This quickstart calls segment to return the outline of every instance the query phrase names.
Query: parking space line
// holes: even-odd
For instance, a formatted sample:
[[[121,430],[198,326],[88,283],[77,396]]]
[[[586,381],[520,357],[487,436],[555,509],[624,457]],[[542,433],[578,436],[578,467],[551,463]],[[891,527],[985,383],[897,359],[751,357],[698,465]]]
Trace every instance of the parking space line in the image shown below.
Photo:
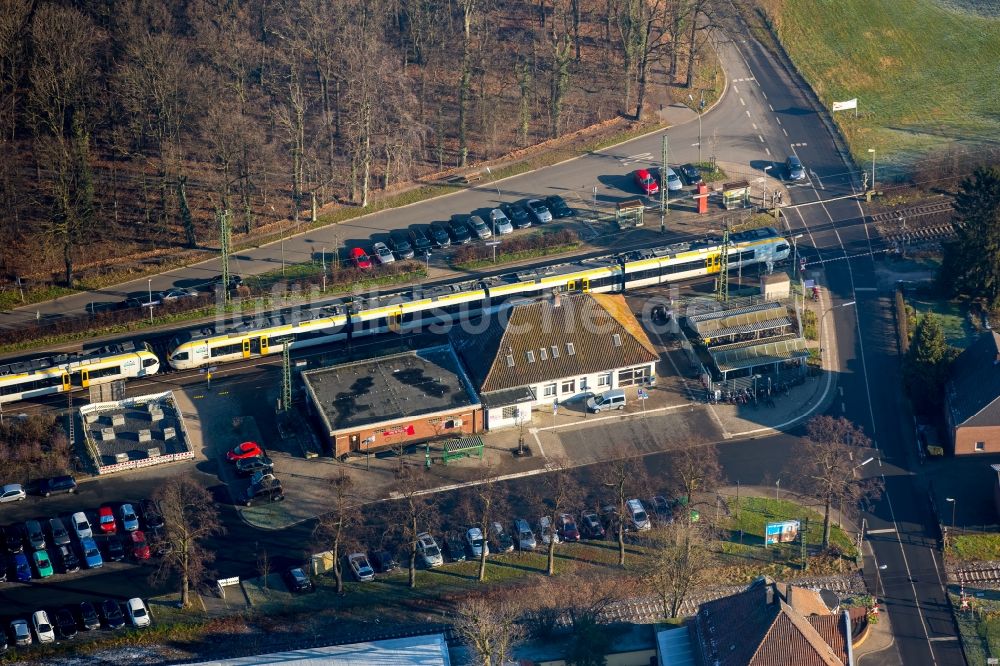
[[[534,438],[538,446],[540,452],[543,458],[547,457],[546,456],[542,444],[538,435],[539,428],[532,428],[528,431]]]

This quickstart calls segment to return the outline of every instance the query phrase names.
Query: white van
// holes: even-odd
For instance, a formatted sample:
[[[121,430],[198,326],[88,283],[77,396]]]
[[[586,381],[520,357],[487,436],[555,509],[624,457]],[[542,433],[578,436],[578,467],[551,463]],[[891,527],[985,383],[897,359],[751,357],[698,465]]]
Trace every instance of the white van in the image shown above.
[[[587,400],[587,407],[589,411],[597,413],[607,410],[614,409],[623,409],[626,404],[626,395],[623,389],[609,391],[592,397]]]
[[[643,531],[651,529],[651,524],[648,515],[640,500],[636,499],[631,499],[627,501],[626,506],[631,524],[630,527],[638,531]]]

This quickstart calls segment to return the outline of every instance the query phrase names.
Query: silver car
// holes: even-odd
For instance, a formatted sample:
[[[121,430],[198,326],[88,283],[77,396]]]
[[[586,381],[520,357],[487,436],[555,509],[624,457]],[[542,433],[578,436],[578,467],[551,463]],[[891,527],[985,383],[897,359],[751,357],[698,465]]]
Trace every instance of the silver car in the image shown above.
[[[540,223],[547,223],[552,221],[552,215],[545,204],[541,200],[535,199],[527,201],[525,205],[528,209],[535,222]]]
[[[358,581],[367,582],[374,580],[375,573],[368,560],[366,555],[359,553],[355,553],[348,556],[348,562],[351,570],[354,576]]]
[[[534,534],[527,520],[519,518],[514,521],[513,526],[514,539],[519,550],[526,551],[534,550],[537,544]]]
[[[433,537],[427,533],[420,533],[417,538],[417,553],[422,558],[425,565],[429,568],[441,566],[444,563],[442,554],[440,549]]]
[[[505,235],[513,232],[513,225],[501,209],[497,208],[490,211],[490,220],[497,235]]]
[[[492,237],[492,233],[489,227],[481,217],[473,215],[469,218],[469,224],[479,240],[483,240]]]
[[[542,543],[547,545],[552,541],[557,544],[560,544],[560,539],[555,529],[549,516],[541,516],[539,519],[539,532]]]

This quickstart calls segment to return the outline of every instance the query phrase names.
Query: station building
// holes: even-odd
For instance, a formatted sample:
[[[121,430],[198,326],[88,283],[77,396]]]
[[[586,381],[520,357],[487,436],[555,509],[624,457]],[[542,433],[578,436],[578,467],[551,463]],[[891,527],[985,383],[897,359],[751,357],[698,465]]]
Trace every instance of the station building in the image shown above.
[[[328,441],[335,456],[363,453],[447,436],[460,437],[481,432],[483,428],[482,408],[473,385],[450,345],[433,347],[303,372],[302,376],[310,410]]]
[[[533,408],[579,399],[609,390],[649,385],[655,381],[655,368],[659,355],[622,295],[585,293],[525,303],[505,308],[479,322],[456,325],[451,334],[452,344],[465,365],[483,406],[486,428],[491,430],[519,425],[530,421]]]

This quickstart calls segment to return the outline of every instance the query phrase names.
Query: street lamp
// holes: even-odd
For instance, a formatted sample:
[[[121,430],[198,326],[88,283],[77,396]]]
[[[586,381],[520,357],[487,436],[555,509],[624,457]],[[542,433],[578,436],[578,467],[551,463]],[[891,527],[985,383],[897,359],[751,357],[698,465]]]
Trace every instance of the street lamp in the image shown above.
[[[702,95],[698,111],[699,133],[698,147],[699,151],[698,161],[700,165],[702,161],[702,121],[701,116],[705,103]],[[690,101],[694,103],[693,95],[689,94],[688,96]]]
[[[322,289],[325,294],[326,288],[326,277],[325,254],[325,245],[322,248],[321,260],[322,264]]]
[[[150,324],[153,325],[153,303],[151,293],[151,278],[147,278],[148,294],[148,302],[150,318]]]
[[[490,176],[497,191],[498,197],[498,204],[502,203],[500,190],[495,178],[494,178],[489,166],[486,166],[485,169]]]
[[[952,503],[952,512],[951,529],[954,533],[955,525],[955,518],[956,512],[957,500],[954,498],[946,497],[946,502]]]
[[[822,341],[823,337],[825,316],[835,309],[847,307],[855,305],[857,301],[849,301],[841,304],[831,306],[826,309],[821,316],[818,334],[820,338],[821,345],[820,350],[821,354],[823,352]]]
[[[868,149],[868,152],[872,154],[872,172],[871,191],[874,192],[876,188],[875,186],[876,182],[875,159],[875,149]]]
[[[276,211],[273,205],[269,205],[270,208],[275,215],[277,220],[279,223],[280,245],[281,251],[282,275],[283,277],[285,274],[285,263],[284,240],[284,225],[281,224],[281,220]]]
[[[767,194],[766,181],[768,174],[767,172],[773,168],[773,165],[766,165],[763,170],[765,175],[765,184],[764,188],[763,193],[762,205],[766,205]]]

